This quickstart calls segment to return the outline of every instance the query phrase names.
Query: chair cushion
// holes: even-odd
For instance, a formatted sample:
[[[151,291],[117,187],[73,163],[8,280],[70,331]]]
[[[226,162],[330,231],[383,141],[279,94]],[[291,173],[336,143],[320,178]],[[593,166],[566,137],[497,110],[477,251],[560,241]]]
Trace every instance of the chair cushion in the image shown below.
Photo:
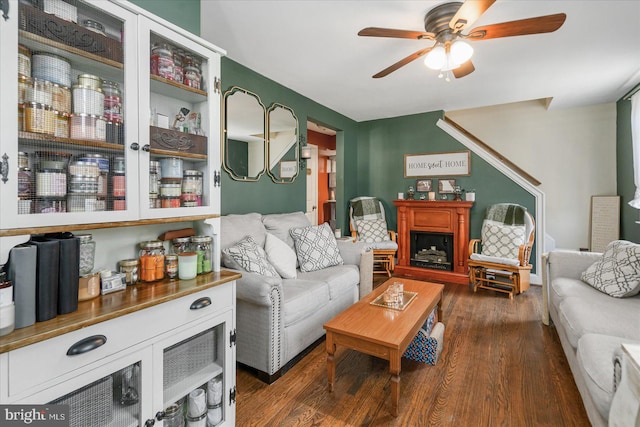
[[[394,251],[398,249],[398,247],[397,243],[391,240],[385,240],[387,241],[367,243],[367,247],[374,250],[394,250]]]
[[[519,259],[497,257],[474,253],[472,253],[470,257],[473,260],[484,262],[488,262],[512,266],[519,266]]]
[[[291,228],[290,233],[294,241],[296,251],[301,271],[306,272],[318,270],[331,266],[344,264],[339,252],[336,242],[335,236],[327,223],[321,225],[298,228]]]
[[[358,240],[368,243],[381,242],[390,240],[388,231],[386,221],[382,219],[374,219],[366,220],[355,220],[358,236]]]
[[[265,243],[265,252],[268,260],[282,278],[292,279],[296,278],[297,274],[296,265],[297,259],[295,251],[284,242],[277,237],[270,233],[267,233]]]
[[[595,262],[582,273],[582,280],[602,292],[614,297],[620,298],[634,296],[640,292],[640,245],[631,242],[619,240],[609,243],[601,259]]]
[[[492,221],[485,220],[481,231],[482,239],[482,255],[505,258],[518,259],[519,251],[520,246],[525,243],[525,229],[524,225],[506,225]]]
[[[257,273],[265,276],[280,277],[274,267],[269,263],[265,252],[255,241],[251,236],[246,236],[234,245],[227,248],[222,251],[224,263],[227,267]]]

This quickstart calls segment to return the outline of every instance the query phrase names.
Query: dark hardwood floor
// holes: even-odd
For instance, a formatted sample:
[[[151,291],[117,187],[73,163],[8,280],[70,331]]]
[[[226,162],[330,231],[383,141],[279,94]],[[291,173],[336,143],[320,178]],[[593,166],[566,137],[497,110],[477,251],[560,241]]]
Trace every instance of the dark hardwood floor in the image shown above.
[[[475,294],[465,285],[446,285],[443,302],[443,321],[446,326],[444,348],[436,366],[431,366],[403,359],[401,376],[399,417],[393,417],[390,412],[390,380],[387,361],[338,347],[335,392],[329,393],[327,389],[326,355],[323,341],[272,385],[263,384],[251,373],[241,368],[237,369],[237,389],[236,422],[238,426],[506,426],[590,426],[588,419],[555,330],[541,323],[541,288],[536,286],[510,300],[503,294],[480,290]]]

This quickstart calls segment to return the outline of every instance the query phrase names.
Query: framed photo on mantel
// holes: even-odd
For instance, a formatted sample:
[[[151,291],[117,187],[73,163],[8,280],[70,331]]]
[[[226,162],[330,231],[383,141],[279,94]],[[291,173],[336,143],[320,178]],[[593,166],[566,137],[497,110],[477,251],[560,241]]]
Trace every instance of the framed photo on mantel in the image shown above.
[[[416,177],[432,177],[461,176],[470,175],[470,151],[440,153],[416,154],[406,154],[404,157],[404,172],[405,178]]]

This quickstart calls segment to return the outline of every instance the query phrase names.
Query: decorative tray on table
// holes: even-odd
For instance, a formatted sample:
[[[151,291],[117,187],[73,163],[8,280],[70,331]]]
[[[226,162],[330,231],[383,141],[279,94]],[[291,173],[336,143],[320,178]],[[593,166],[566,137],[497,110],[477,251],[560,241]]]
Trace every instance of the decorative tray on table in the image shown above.
[[[404,291],[403,294],[402,301],[398,303],[388,303],[384,302],[385,293],[383,293],[370,303],[372,305],[393,309],[401,311],[405,309],[418,294],[417,292],[412,292]]]

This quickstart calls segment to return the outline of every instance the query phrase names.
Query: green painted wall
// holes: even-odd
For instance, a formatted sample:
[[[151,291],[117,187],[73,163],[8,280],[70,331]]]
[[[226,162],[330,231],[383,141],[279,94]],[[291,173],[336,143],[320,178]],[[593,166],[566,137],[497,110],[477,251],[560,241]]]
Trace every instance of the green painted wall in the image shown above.
[[[129,0],[134,4],[145,9],[166,20],[196,35],[200,35],[200,0]]]
[[[360,123],[360,130],[358,142],[358,188],[361,193],[377,197],[382,200],[388,215],[388,223],[391,228],[396,229],[397,213],[393,202],[397,197],[398,192],[407,192],[408,186],[416,184],[416,178],[404,178],[404,154],[413,154],[464,151],[468,149],[435,125],[443,115],[442,111],[425,113]],[[456,184],[467,190],[476,189],[476,202],[471,211],[470,233],[472,238],[479,238],[482,222],[486,208],[494,203],[509,202],[521,204],[535,215],[535,201],[534,197],[472,152],[471,159],[471,176],[442,177],[456,180]],[[437,193],[437,178],[432,178],[432,184]]]
[[[357,160],[357,142],[358,126],[356,122],[305,97],[225,57],[222,60],[222,85],[223,93],[235,85],[257,94],[267,109],[275,102],[291,107],[294,111],[299,123],[300,134],[306,138],[306,123],[308,119],[337,130],[336,142],[338,155],[337,220],[344,230],[346,222],[346,200],[357,195],[357,171],[355,167]],[[240,182],[232,180],[227,173],[223,171],[222,178],[222,214],[236,213],[259,212],[265,214],[305,210],[306,182],[306,175],[302,172],[292,184],[275,184],[267,174],[262,175],[257,182]]]
[[[640,225],[635,223],[639,218],[639,212],[627,204],[633,198],[635,191],[633,165],[633,156],[631,130],[631,100],[621,100],[617,102],[617,128],[616,132],[617,138],[617,194],[621,196],[621,230],[620,234],[621,238],[627,240],[635,242],[640,242]]]

